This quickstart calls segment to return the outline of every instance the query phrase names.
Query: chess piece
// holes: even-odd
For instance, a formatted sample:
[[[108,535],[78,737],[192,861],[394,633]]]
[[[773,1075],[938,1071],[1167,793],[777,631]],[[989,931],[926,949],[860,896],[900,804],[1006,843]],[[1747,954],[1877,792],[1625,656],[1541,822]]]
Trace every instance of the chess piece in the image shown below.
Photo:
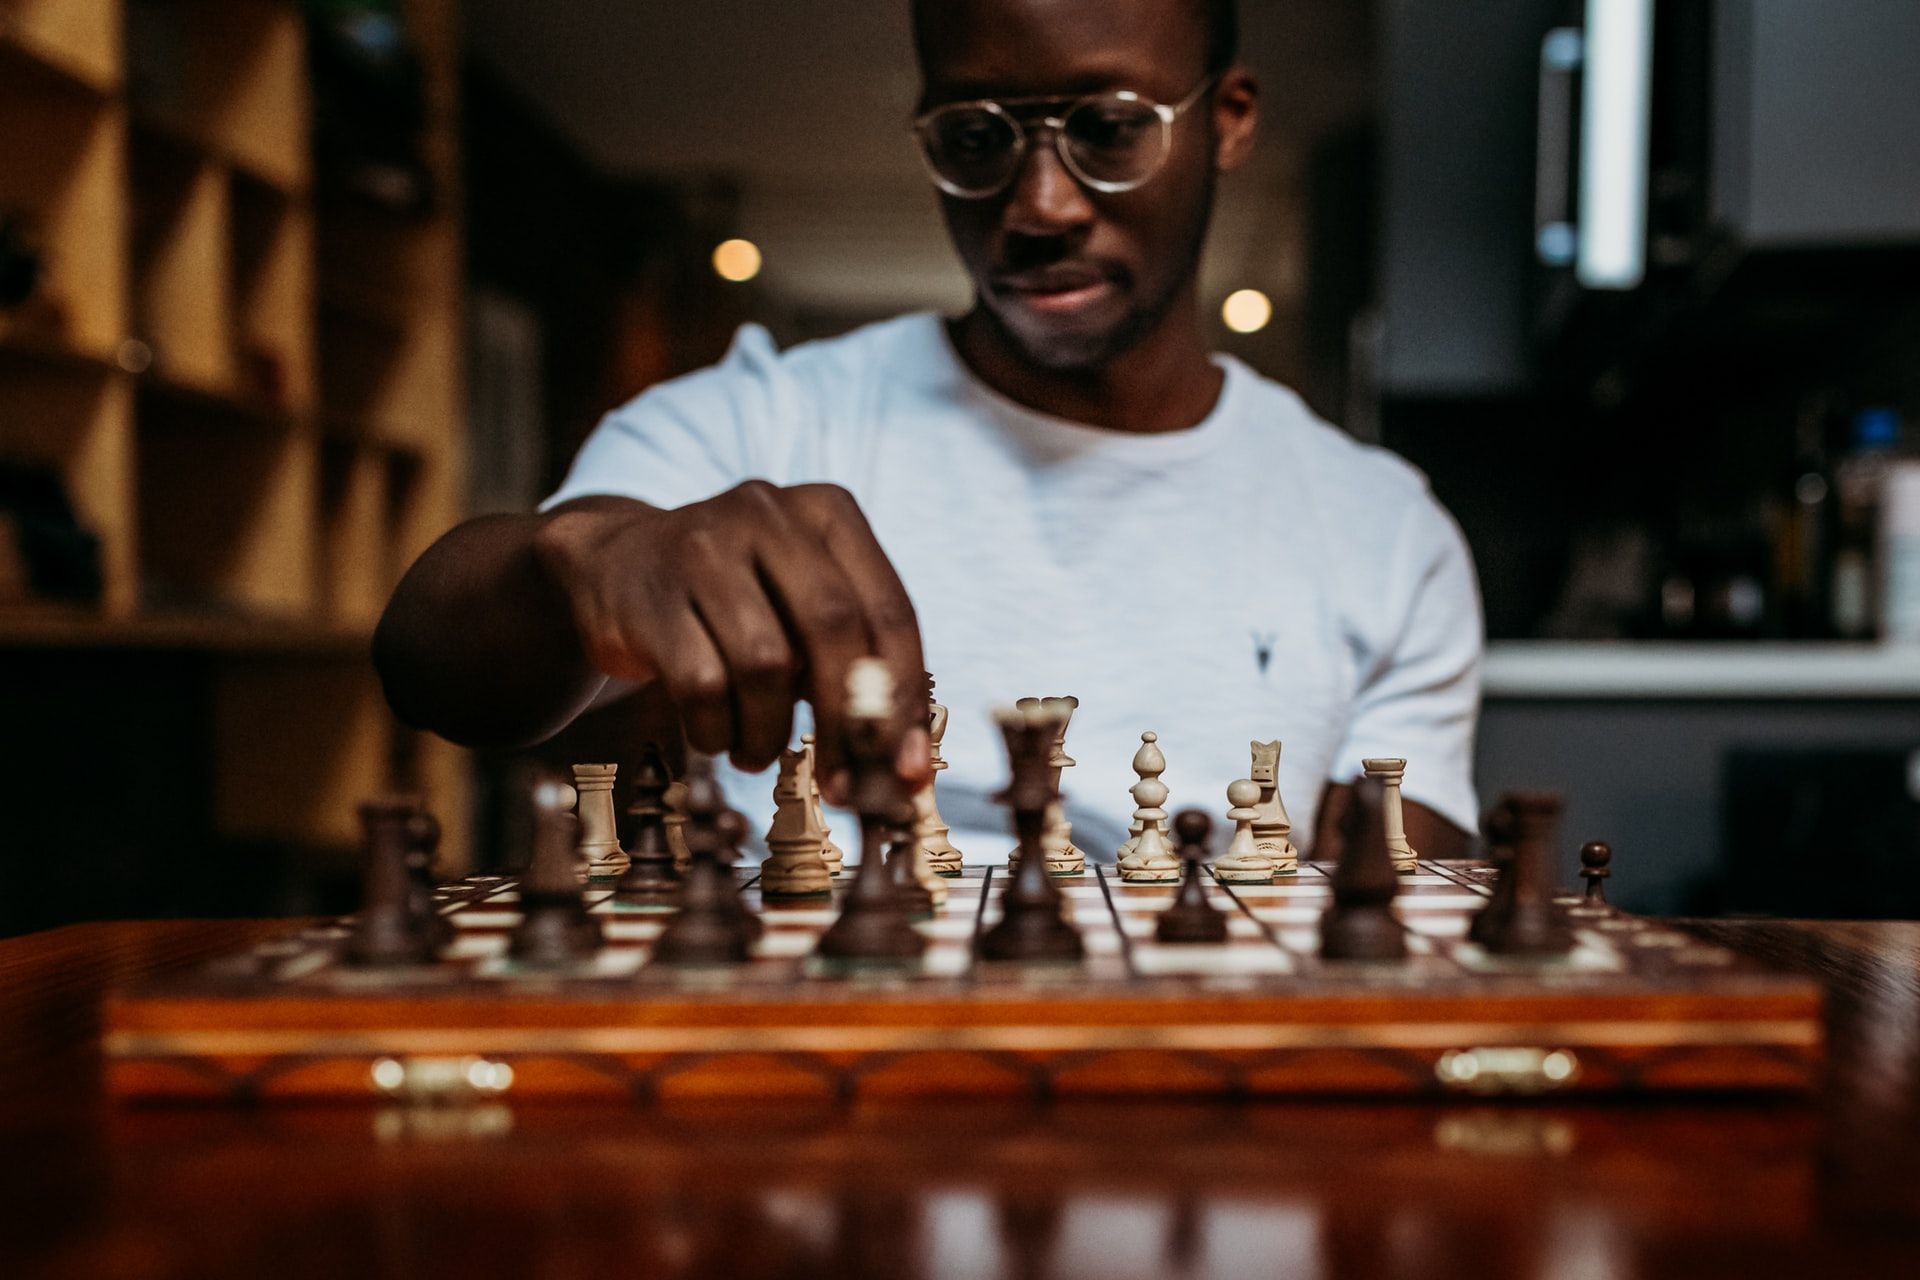
[[[1161,778],[1167,763],[1159,746],[1156,732],[1148,731],[1141,734],[1141,745],[1133,758],[1132,767],[1140,779],[1130,791],[1136,805],[1130,828],[1134,836],[1116,852],[1122,881],[1129,883],[1161,884],[1177,882],[1181,873],[1181,864],[1166,838],[1168,788]]]
[[[687,787],[684,781],[673,781],[667,788],[662,798],[668,810],[663,820],[666,831],[667,844],[676,876],[684,876],[692,857],[685,836],[688,820],[686,815]]]
[[[1278,740],[1266,743],[1252,742],[1250,778],[1259,788],[1259,798],[1254,806],[1260,813],[1253,823],[1253,832],[1256,848],[1272,860],[1275,875],[1296,875],[1298,870],[1298,851],[1290,842],[1291,823],[1279,792],[1279,763],[1283,744]]]
[[[1203,812],[1190,808],[1178,814],[1174,824],[1184,870],[1182,881],[1174,901],[1156,916],[1156,937],[1159,942],[1169,944],[1223,943],[1228,937],[1227,917],[1211,901],[1205,887],[1207,845],[1211,830],[1211,819]]]
[[[1610,875],[1611,847],[1606,842],[1594,841],[1583,845],[1580,852],[1582,867],[1581,876],[1586,881],[1584,899],[1587,906],[1607,906],[1604,882]]]
[[[1495,867],[1494,885],[1487,902],[1469,921],[1467,935],[1469,940],[1484,946],[1490,933],[1497,932],[1510,911],[1514,880],[1507,873],[1512,860],[1515,830],[1513,798],[1510,794],[1502,796],[1488,812],[1482,824],[1487,838],[1487,859]]]
[[[686,841],[690,856],[681,887],[681,906],[657,939],[652,950],[652,963],[673,966],[715,966],[743,963],[750,958],[754,932],[730,869],[721,859],[730,828],[742,828],[737,815],[730,815],[707,758],[691,759],[685,782]]]
[[[934,777],[915,797],[916,822],[915,831],[916,841],[933,873],[945,877],[959,877],[963,871],[962,854],[951,842],[950,830],[938,811],[936,789],[938,774],[949,767],[940,752],[949,717],[948,709],[933,699],[934,678],[928,673],[930,762]],[[944,899],[944,890],[935,896]]]
[[[1384,788],[1384,820],[1387,845],[1397,873],[1412,874],[1417,871],[1418,856],[1406,837],[1401,787],[1407,761],[1402,758],[1369,758],[1362,761],[1367,776],[1379,780]]]
[[[854,662],[847,675],[847,756],[853,780],[853,804],[861,825],[862,857],[843,900],[841,913],[817,944],[817,955],[836,960],[901,963],[919,958],[927,943],[910,922],[910,909],[904,905],[884,864],[884,848],[909,810],[909,799],[893,768],[899,744],[888,728],[894,702],[893,680],[884,664],[877,659],[864,658]]]
[[[455,929],[448,919],[439,914],[435,900],[436,880],[434,869],[442,836],[441,823],[417,801],[405,825],[407,845],[406,862],[409,874],[409,911],[417,926],[426,930],[436,951],[453,940]]]
[[[808,780],[812,818],[821,832],[822,854],[832,876],[841,877],[845,875],[844,851],[833,841],[830,827],[826,819],[817,774],[816,738],[813,733],[802,734],[802,749],[807,757],[805,769]]]
[[[1552,847],[1564,800],[1556,792],[1516,793],[1509,798],[1513,855],[1501,871],[1506,909],[1482,930],[1478,940],[1488,951],[1502,956],[1547,957],[1563,955],[1572,949],[1575,939],[1552,905]],[[1503,896],[1497,887],[1496,901]]]
[[[910,809],[895,815],[887,842],[885,862],[890,882],[903,909],[914,918],[930,918],[938,902],[933,889],[928,886],[916,865],[921,856],[914,837]],[[945,890],[944,882],[927,871],[926,877]]]
[[[1227,794],[1230,807],[1225,816],[1236,824],[1234,834],[1225,854],[1214,863],[1213,872],[1221,882],[1233,884],[1268,884],[1273,881],[1274,861],[1258,847],[1253,832],[1254,821],[1261,815],[1257,805],[1260,795],[1260,786],[1248,778],[1229,783]]]
[[[767,898],[801,898],[825,896],[831,893],[832,873],[824,856],[824,830],[813,802],[812,773],[813,753],[804,748],[782,752],[773,796],[777,807],[765,840],[769,854],[761,869],[761,893]]]
[[[633,797],[627,812],[633,823],[633,842],[627,853],[628,866],[615,885],[615,897],[622,903],[639,906],[667,906],[676,900],[680,883],[669,841],[665,795],[670,788],[657,749],[650,745],[644,749],[632,779]]]
[[[1071,825],[1063,800],[1057,798],[1047,816],[1042,841],[1049,874],[1057,876],[1077,876],[1085,873],[1085,855],[1073,845]],[[1064,742],[1068,724],[1079,702],[1076,697],[1021,698],[1016,707],[1035,709],[1057,718],[1058,730],[1048,761],[1053,777],[1053,786],[1058,794],[1062,770],[1078,763],[1065,753]],[[1008,870],[1017,873],[1021,849],[1017,847],[1009,853]]]
[[[508,955],[522,964],[539,967],[560,967],[590,960],[602,941],[600,923],[587,912],[578,867],[578,820],[567,812],[566,787],[555,779],[544,779],[535,785],[533,799],[534,820],[531,861],[519,881],[521,920],[510,937]]]
[[[1060,802],[1058,771],[1052,764],[1065,723],[1062,711],[1029,698],[1015,707],[995,713],[1005,741],[1013,777],[1000,798],[1011,806],[1021,851],[1019,865],[1000,898],[1001,918],[977,937],[975,950],[981,959],[991,961],[1078,961],[1085,953],[1078,931],[1064,916],[1065,898],[1049,873],[1042,841],[1051,815]]]
[[[362,803],[359,808],[366,861],[364,900],[352,923],[345,949],[345,960],[354,966],[381,967],[431,963],[435,953],[434,938],[416,914],[409,863],[408,823],[416,811],[412,799],[389,797]]]
[[[613,796],[618,766],[611,764],[575,764],[571,769],[577,799],[576,810],[579,819],[580,841],[578,850],[589,878],[607,879],[616,876],[625,869],[625,856],[619,845]]]
[[[1326,960],[1390,961],[1403,959],[1408,954],[1403,930],[1390,905],[1398,890],[1398,880],[1386,842],[1383,785],[1375,778],[1357,779],[1354,797],[1343,820],[1343,849],[1332,876],[1332,903],[1323,914],[1320,924],[1320,956]]]

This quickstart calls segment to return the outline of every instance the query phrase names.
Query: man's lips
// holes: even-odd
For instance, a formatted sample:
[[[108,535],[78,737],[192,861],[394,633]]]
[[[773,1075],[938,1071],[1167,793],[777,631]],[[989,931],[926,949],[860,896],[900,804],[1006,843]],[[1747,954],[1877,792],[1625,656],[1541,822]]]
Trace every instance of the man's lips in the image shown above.
[[[1076,310],[1100,299],[1113,290],[1115,282],[1110,273],[1076,269],[1018,274],[998,277],[995,282],[997,291],[1016,298],[1025,305],[1038,310],[1053,312],[1064,312]]]

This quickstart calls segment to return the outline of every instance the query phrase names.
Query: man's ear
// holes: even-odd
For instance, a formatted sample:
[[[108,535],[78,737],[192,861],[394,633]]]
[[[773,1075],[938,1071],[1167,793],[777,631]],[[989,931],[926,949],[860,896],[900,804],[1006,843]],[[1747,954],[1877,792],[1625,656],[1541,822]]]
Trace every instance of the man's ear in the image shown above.
[[[1251,71],[1243,66],[1237,65],[1224,72],[1211,100],[1217,141],[1215,165],[1219,172],[1229,172],[1239,167],[1251,153],[1258,123],[1258,84]]]

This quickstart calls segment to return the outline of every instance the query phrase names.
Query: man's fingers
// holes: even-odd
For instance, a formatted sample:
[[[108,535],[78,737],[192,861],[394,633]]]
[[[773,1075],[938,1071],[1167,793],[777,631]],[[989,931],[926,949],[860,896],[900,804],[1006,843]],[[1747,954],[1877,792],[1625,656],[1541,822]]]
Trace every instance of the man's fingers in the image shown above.
[[[725,664],[729,688],[732,725],[731,749],[736,766],[755,773],[771,764],[791,741],[796,659],[781,621],[752,568],[744,565],[707,576],[694,586],[694,604]]]
[[[806,692],[814,708],[817,765],[816,775],[826,786],[844,767],[846,676],[854,661],[868,653],[871,643],[859,597],[837,565],[827,556],[809,531],[795,526],[784,536],[769,537],[759,551],[759,567],[775,605],[783,616],[805,673]]]
[[[925,664],[917,618],[911,599],[854,499],[844,489],[828,485],[809,485],[790,489],[799,523],[810,529],[843,573],[860,606],[872,652],[887,664],[895,680],[897,708],[895,732],[904,736],[917,726],[924,729],[926,712]],[[923,782],[931,770],[924,759],[909,781]]]
[[[662,682],[681,717],[690,746],[704,754],[717,755],[728,751],[733,741],[732,712],[727,665],[716,643],[689,600],[660,629],[662,641],[657,651]]]

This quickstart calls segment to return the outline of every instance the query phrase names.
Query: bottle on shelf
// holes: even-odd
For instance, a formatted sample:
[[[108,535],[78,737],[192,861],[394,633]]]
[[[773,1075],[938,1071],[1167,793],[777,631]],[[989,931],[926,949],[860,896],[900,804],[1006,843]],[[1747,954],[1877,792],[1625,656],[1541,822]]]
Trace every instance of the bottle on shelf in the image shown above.
[[[1920,646],[1920,440],[1909,440],[1904,448],[1890,456],[1884,476],[1878,526],[1880,558],[1879,587],[1882,638],[1888,643]]]
[[[1856,411],[1850,425],[1849,449],[1834,469],[1833,493],[1834,505],[1829,611],[1832,633],[1839,639],[1864,640],[1875,638],[1880,630],[1880,590],[1877,546],[1881,505],[1900,432],[1899,412],[1882,406]]]

